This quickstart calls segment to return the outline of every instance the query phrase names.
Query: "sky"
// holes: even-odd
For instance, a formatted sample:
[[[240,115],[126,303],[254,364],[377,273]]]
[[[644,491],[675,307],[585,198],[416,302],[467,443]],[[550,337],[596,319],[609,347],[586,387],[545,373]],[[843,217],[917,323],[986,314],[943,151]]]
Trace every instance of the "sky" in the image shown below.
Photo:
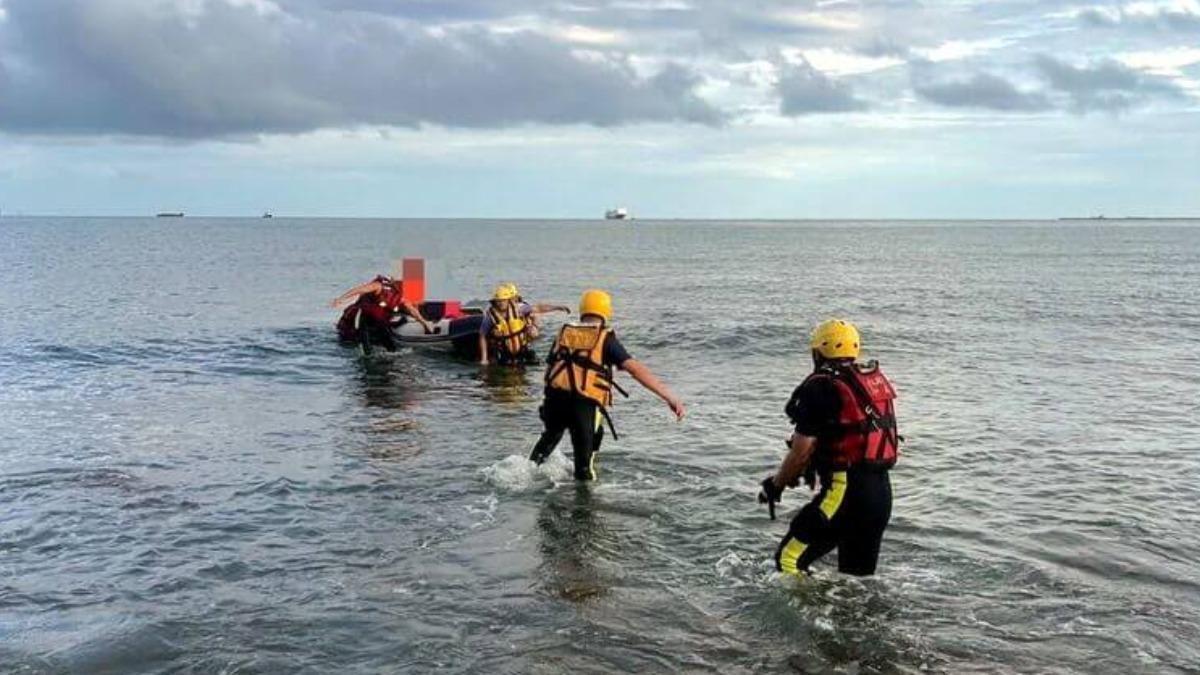
[[[1091,215],[1200,216],[1200,0],[1097,1],[1023,0],[798,0],[790,3],[753,0],[0,0],[0,213],[139,216],[165,210],[194,214],[386,217],[500,217],[593,218],[618,205],[643,218],[1034,218]]]

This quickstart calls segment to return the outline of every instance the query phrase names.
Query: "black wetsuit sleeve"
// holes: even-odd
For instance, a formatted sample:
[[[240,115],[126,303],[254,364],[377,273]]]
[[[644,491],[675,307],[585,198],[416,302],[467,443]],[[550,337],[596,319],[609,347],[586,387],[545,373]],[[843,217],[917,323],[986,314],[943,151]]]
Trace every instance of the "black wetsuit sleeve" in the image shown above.
[[[797,389],[789,406],[796,432],[801,435],[816,437],[824,435],[837,428],[841,404],[840,396],[831,379],[826,377],[817,377],[809,380]]]
[[[614,333],[610,333],[604,346],[603,353],[603,361],[605,365],[619,367],[632,357],[622,344]]]

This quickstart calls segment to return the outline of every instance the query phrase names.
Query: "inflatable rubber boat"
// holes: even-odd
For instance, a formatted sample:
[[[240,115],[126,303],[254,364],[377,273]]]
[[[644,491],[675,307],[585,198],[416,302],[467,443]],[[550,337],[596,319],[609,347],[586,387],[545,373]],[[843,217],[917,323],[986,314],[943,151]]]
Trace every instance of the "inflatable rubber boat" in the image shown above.
[[[402,347],[415,347],[447,350],[469,357],[478,357],[478,334],[483,321],[483,307],[479,305],[465,306],[458,300],[424,300],[425,284],[424,260],[419,258],[407,258],[402,261],[402,276],[398,284],[394,278],[382,276],[376,278],[376,282],[386,282],[390,288],[381,298],[375,297],[369,303],[356,302],[345,308],[337,324],[338,338],[344,344],[358,345],[363,353],[370,353],[377,347],[392,351]],[[432,326],[428,332],[420,323],[399,310],[398,295],[419,308],[421,314]],[[374,300],[381,300],[376,308]]]
[[[468,356],[478,353],[478,333],[483,320],[483,309],[475,307],[463,307],[459,301],[442,300],[422,302],[418,304],[420,312],[433,326],[432,332],[427,333],[419,322],[403,315],[391,325],[400,345],[428,348],[446,349]]]
[[[449,351],[467,357],[478,357],[478,333],[483,320],[482,309],[477,307],[463,307],[459,301],[428,301],[417,303],[421,313],[433,327],[428,333],[418,321],[404,315],[398,315],[391,321],[386,336],[380,324],[371,324],[355,305],[347,308],[339,324],[339,337],[343,343],[358,344],[364,353],[371,353],[376,347],[390,350],[401,347],[411,347]]]

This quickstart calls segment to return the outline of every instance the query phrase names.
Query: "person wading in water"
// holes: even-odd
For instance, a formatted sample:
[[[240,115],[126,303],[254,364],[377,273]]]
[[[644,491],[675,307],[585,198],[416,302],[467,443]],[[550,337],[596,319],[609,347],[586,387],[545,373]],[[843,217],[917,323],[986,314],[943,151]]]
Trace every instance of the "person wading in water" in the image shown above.
[[[857,329],[847,321],[834,319],[821,323],[812,333],[810,343],[814,370],[794,391],[784,410],[794,425],[787,455],[777,471],[762,482],[758,501],[768,504],[773,519],[774,508],[786,487],[796,487],[802,476],[811,490],[819,479],[820,490],[794,517],[775,554],[776,568],[782,572],[795,575],[806,573],[813,562],[837,548],[839,572],[867,577],[875,572],[883,534],[891,515],[892,495],[889,471],[897,460],[900,441],[893,405],[896,395],[893,387],[874,361],[859,365],[860,339]]]

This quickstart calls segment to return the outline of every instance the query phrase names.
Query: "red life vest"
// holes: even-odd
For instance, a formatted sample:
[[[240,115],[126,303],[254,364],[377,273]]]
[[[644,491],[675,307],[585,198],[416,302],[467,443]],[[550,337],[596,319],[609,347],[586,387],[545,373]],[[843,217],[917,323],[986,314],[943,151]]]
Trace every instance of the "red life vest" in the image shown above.
[[[823,436],[818,439],[817,457],[832,470],[843,470],[858,465],[880,468],[889,468],[897,462],[899,439],[894,409],[895,389],[873,360],[865,366],[855,364],[831,368],[824,368],[810,375],[809,379],[821,377],[829,378],[838,392],[841,403],[836,431],[827,437]]]
[[[403,282],[384,276],[378,276],[374,281],[381,284],[381,291],[361,295],[356,304],[362,311],[377,322],[385,323],[389,322],[392,316],[401,312],[403,303]]]

